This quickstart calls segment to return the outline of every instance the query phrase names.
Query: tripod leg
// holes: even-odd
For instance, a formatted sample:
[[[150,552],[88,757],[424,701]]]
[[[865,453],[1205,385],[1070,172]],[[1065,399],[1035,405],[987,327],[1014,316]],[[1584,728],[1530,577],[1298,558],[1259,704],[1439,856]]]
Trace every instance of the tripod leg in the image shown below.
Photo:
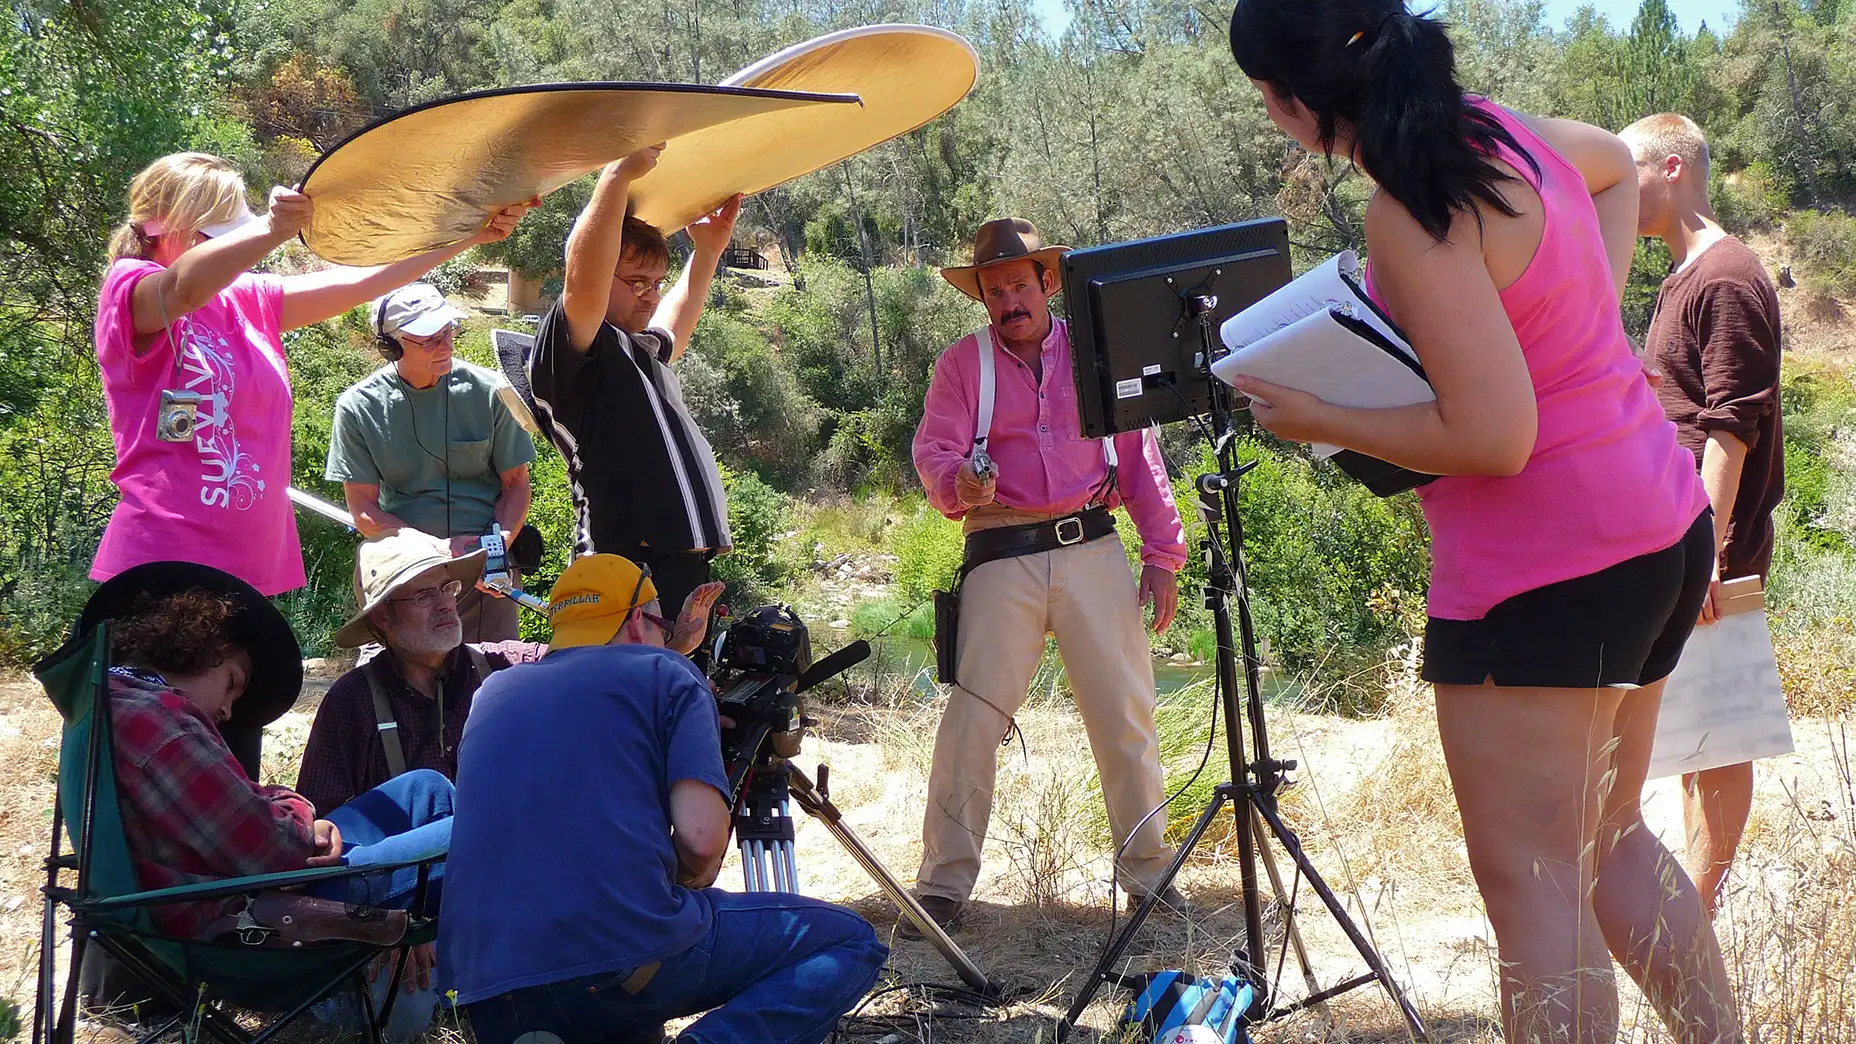
[[[1278,903],[1283,911],[1285,932],[1297,958],[1308,991],[1312,995],[1320,991],[1320,985],[1313,972],[1295,914],[1261,818],[1253,807],[1251,813],[1256,834],[1257,848]],[[1324,1001],[1313,1006],[1326,1023],[1331,1017]]]
[[[781,890],[794,894],[800,894],[800,888],[797,876],[796,853],[796,843],[792,840],[783,840],[778,843],[778,853],[784,878],[784,886]],[[792,813],[790,791],[781,796],[779,803],[780,819],[790,825]]]
[[[1001,996],[1001,989],[964,952],[938,923],[923,910],[919,903],[890,873],[849,827],[843,824],[840,812],[813,787],[811,780],[795,767],[791,772],[791,793],[802,809],[825,824],[837,840],[891,901],[896,903],[903,913],[944,957],[968,986],[988,997]]]
[[[740,848],[745,890],[751,892],[764,891],[760,876],[759,842],[750,840],[741,843]]]
[[[799,894],[797,879],[794,842],[781,841],[774,844],[772,855],[775,866],[775,875],[776,885],[775,890],[791,894]]]
[[[1343,988],[1377,979],[1400,1010],[1415,1041],[1428,1042],[1430,1038],[1422,1019],[1409,999],[1390,973],[1376,949],[1347,912],[1344,905],[1312,864],[1294,832],[1287,827],[1273,807],[1261,802],[1254,802],[1253,809],[1263,819],[1298,869],[1307,880],[1373,973],[1354,981]],[[1298,1006],[1273,1010],[1270,1017],[1298,1010]],[[1322,1000],[1341,990],[1331,990],[1317,996]]]

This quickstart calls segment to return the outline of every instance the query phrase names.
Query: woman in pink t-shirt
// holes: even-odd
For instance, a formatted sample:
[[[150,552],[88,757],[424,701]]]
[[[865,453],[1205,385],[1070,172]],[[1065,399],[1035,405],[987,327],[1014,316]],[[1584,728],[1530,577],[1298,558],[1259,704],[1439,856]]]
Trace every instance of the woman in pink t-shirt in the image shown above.
[[[335,267],[287,278],[248,271],[307,225],[313,210],[309,196],[274,188],[266,216],[254,216],[246,206],[246,185],[235,166],[212,155],[185,153],[162,157],[131,182],[128,221],[112,235],[94,334],[118,459],[111,478],[122,494],[103,535],[90,575],[103,581],[144,562],[179,559],[220,568],[272,596],[303,586],[305,577],[290,500],[292,397],[280,333],[328,319],[413,280],[472,246],[505,238],[529,204],[507,207],[472,238],[386,266],[366,268]],[[252,733],[233,749],[255,771],[255,724],[234,718],[228,728]]]
[[[1445,28],[1394,0],[1238,0],[1230,25],[1233,56],[1260,90],[1272,121],[1313,153],[1352,160],[1378,184],[1365,215],[1369,290],[1408,335],[1436,392],[1436,402],[1387,411],[1346,408],[1246,376],[1237,380],[1259,423],[1282,437],[1339,445],[1438,477],[1418,491],[1432,534],[1433,565],[1422,675],[1435,685],[1439,728],[1474,873],[1497,936],[1506,1040],[1615,1041],[1619,1010],[1610,954],[1626,966],[1681,1041],[1738,1041],[1741,1031],[1716,940],[1689,879],[1642,821],[1639,804],[1662,689],[1696,620],[1713,565],[1707,497],[1630,350],[1617,308],[1636,239],[1637,184],[1630,152],[1610,133],[1578,123],[1527,118],[1461,93]]]

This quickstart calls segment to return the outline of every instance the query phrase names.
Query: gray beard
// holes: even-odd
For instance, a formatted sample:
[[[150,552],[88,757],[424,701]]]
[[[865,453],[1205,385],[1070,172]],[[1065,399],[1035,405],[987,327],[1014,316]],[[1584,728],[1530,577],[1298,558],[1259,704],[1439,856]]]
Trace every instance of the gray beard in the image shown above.
[[[454,619],[447,624],[424,629],[414,633],[401,633],[392,635],[390,643],[398,652],[420,656],[440,655],[447,654],[462,644],[463,638],[461,620]]]

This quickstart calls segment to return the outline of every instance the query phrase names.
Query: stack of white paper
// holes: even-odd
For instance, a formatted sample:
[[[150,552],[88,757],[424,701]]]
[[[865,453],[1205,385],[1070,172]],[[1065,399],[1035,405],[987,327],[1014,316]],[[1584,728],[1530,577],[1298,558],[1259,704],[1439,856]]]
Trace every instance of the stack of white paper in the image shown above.
[[[1401,332],[1371,304],[1359,286],[1357,256],[1346,250],[1224,322],[1219,332],[1230,353],[1213,364],[1213,374],[1230,384],[1240,373],[1307,392],[1336,405],[1363,408],[1394,408],[1436,399],[1415,354]],[[1315,446],[1318,456],[1331,456],[1339,447]]]
[[[1764,588],[1755,576],[1723,583],[1721,619],[1693,630],[1663,694],[1647,779],[1693,772],[1785,754],[1793,750],[1793,737],[1766,614],[1760,606]],[[1749,593],[1744,599],[1733,596],[1738,589]]]

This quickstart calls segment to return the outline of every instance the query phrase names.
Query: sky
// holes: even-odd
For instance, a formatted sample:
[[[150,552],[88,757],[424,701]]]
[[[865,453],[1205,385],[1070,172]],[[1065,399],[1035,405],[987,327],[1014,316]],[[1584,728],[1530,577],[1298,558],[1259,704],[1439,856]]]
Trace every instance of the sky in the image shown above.
[[[1739,8],[1738,0],[1667,0],[1684,33],[1693,34],[1704,19],[1715,32],[1723,34],[1730,27]],[[1627,30],[1639,6],[1638,0],[1545,0],[1545,22],[1555,29],[1561,28],[1584,2],[1590,2],[1616,29]],[[1034,6],[1046,28],[1053,36],[1060,35],[1070,19],[1061,0],[1035,0]],[[1421,2],[1413,5],[1421,9],[1426,6]]]

